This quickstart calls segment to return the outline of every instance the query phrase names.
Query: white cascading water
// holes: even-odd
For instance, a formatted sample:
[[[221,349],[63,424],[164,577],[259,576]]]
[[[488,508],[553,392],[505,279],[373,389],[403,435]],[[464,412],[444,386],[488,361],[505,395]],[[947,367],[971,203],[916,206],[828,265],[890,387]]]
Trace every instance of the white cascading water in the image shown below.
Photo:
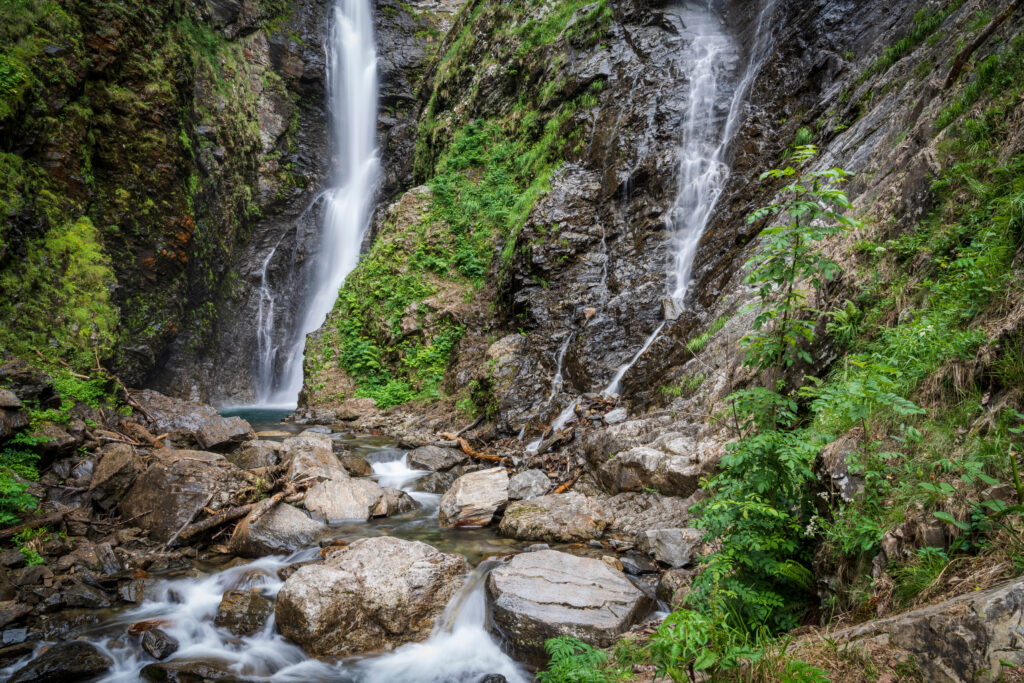
[[[674,261],[670,296],[676,311],[683,311],[697,250],[729,175],[728,155],[732,140],[741,123],[750,87],[768,55],[772,42],[768,28],[777,0],[768,0],[760,10],[755,30],[755,40],[744,75],[732,93],[728,114],[723,126],[715,106],[727,93],[722,87],[727,79],[722,78],[737,58],[737,49],[732,38],[723,31],[720,20],[710,9],[687,8],[683,17],[685,26],[695,35],[690,43],[688,109],[684,119],[680,149],[679,183],[676,199],[669,213],[669,224],[673,233]],[[620,395],[622,379],[659,336],[666,323],[662,322],[631,359],[620,367],[603,393],[612,397]]]
[[[373,10],[370,0],[337,0],[333,9],[327,46],[327,93],[330,117],[332,166],[331,187],[322,194],[323,208],[319,248],[309,282],[309,295],[295,330],[290,331],[282,362],[278,362],[279,349],[270,343],[273,333],[273,297],[269,298],[267,311],[263,310],[264,298],[261,293],[261,325],[270,327],[261,331],[257,378],[257,404],[261,407],[295,408],[303,380],[303,362],[306,336],[320,327],[333,307],[345,277],[357,266],[361,245],[370,219],[379,170],[379,158],[376,141],[378,86]]]

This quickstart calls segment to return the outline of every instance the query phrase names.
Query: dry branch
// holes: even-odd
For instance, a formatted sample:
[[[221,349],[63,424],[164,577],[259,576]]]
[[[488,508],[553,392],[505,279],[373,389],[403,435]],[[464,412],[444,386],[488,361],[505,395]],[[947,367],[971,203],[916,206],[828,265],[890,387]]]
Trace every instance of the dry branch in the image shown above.
[[[505,457],[481,453],[472,448],[469,444],[467,440],[449,432],[439,434],[440,438],[453,441],[459,444],[460,448],[464,453],[472,458],[489,462],[502,463],[505,461]]]

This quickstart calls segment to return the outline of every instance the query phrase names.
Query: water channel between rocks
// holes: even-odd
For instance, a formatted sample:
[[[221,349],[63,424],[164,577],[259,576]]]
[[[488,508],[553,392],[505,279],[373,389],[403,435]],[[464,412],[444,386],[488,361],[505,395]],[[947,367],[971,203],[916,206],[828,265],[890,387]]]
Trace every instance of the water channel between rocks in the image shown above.
[[[337,448],[365,458],[373,466],[373,477],[382,485],[406,490],[421,505],[418,509],[395,517],[332,525],[321,545],[335,538],[350,541],[363,537],[386,535],[428,543],[443,552],[461,553],[474,568],[435,624],[432,634],[423,642],[408,644],[389,652],[334,661],[316,660],[278,633],[273,614],[259,633],[241,638],[213,624],[220,602],[227,590],[257,588],[266,598],[275,599],[284,582],[277,572],[291,564],[316,558],[320,545],[293,553],[248,560],[227,556],[195,560],[191,569],[156,577],[146,591],[146,600],[137,607],[107,613],[96,627],[85,630],[80,637],[94,644],[114,661],[114,667],[98,680],[102,683],[139,682],[142,669],[155,661],[140,648],[141,637],[131,625],[154,621],[181,646],[165,663],[184,660],[204,663],[218,673],[216,680],[247,681],[385,683],[475,683],[490,674],[499,674],[511,683],[523,683],[533,679],[526,666],[511,658],[496,635],[489,631],[484,586],[487,572],[511,554],[522,551],[524,543],[498,537],[491,528],[442,529],[436,521],[441,495],[417,491],[416,481],[429,472],[410,470],[406,454],[394,440],[383,437],[334,432],[330,435]],[[277,416],[273,411],[245,412],[262,439],[279,440],[298,434],[303,427],[285,423],[268,423]],[[2,681],[32,658],[28,657],[0,672]],[[577,554],[593,554],[586,548],[576,548]],[[227,671],[233,678],[222,678]]]

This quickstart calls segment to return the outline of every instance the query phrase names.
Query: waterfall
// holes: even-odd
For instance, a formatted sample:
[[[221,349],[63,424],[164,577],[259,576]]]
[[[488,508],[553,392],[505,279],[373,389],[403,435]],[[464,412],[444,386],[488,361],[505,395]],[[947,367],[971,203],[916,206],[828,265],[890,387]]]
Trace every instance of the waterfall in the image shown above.
[[[309,293],[293,330],[288,331],[285,343],[272,344],[275,300],[266,284],[266,269],[273,252],[266,259],[260,296],[260,323],[256,381],[257,404],[294,408],[303,383],[303,361],[306,336],[320,327],[333,307],[339,290],[349,272],[356,266],[372,209],[379,168],[379,157],[376,144],[378,81],[372,5],[369,0],[336,0],[331,14],[329,34],[325,49],[327,56],[327,92],[330,121],[331,176],[329,188],[317,199],[323,204],[319,248],[308,275]]]
[[[684,308],[698,246],[712,216],[729,175],[728,156],[733,138],[743,119],[745,106],[751,85],[767,58],[772,42],[768,26],[778,0],[767,0],[759,13],[754,33],[756,37],[743,76],[732,92],[727,116],[723,125],[716,105],[728,94],[722,77],[735,61],[736,46],[720,25],[720,20],[709,10],[689,8],[684,15],[684,24],[694,35],[690,44],[688,106],[683,122],[679,154],[678,188],[676,198],[669,212],[669,227],[672,233],[674,264],[670,279],[672,309],[678,313]],[[620,367],[603,393],[609,396],[619,396],[623,377],[654,342],[667,324],[662,322],[631,359]]]

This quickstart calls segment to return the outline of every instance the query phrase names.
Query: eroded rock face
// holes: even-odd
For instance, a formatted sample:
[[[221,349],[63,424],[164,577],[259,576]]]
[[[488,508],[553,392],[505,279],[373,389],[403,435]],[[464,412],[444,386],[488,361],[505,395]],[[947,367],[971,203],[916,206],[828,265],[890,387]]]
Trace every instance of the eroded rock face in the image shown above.
[[[552,550],[541,550],[515,556],[509,563],[494,569],[487,579],[487,595],[492,609],[495,626],[521,655],[536,655],[542,653],[544,643],[549,637],[572,636],[597,647],[607,647],[643,615],[649,604],[648,600],[624,575],[601,560],[576,556]]]
[[[349,479],[349,474],[333,452],[321,452],[303,450],[298,452],[288,451],[291,458],[288,475],[291,480],[296,481],[312,480],[321,482],[330,481],[344,481]]]
[[[348,547],[329,556],[325,563],[303,566],[288,578],[279,593],[276,605],[277,624],[281,633],[297,643],[313,656],[346,656],[425,639],[429,636],[434,621],[461,585],[461,577],[468,568],[462,555],[442,553],[427,544],[390,537],[358,539]]]
[[[1024,627],[1024,581],[1019,579],[994,588],[964,595],[924,608],[834,632],[830,636],[842,649],[860,647],[870,640],[910,654],[926,680],[947,683],[990,682],[998,680],[1007,669],[1002,662],[1015,666],[1024,665],[1024,641],[1020,635]]]
[[[609,524],[599,503],[581,494],[571,492],[564,494],[551,494],[524,501],[513,502],[507,508],[498,529],[501,535],[525,541],[535,541],[551,543],[583,541],[600,538]]]
[[[224,450],[256,437],[247,421],[237,417],[224,418],[211,406],[202,403],[177,399],[148,389],[132,393],[133,398],[145,411],[150,429],[159,434],[167,433],[172,442],[192,443],[206,450]]]
[[[248,481],[242,471],[220,455],[199,451],[158,450],[153,452],[147,469],[139,475],[122,501],[120,508],[123,516],[134,518],[134,524],[148,531],[151,538],[161,542],[166,541],[205,507],[215,511],[224,506],[247,485]]]
[[[439,511],[439,522],[443,527],[475,527],[486,526],[492,522],[496,514],[508,503],[509,479],[504,469],[499,467],[467,474],[460,476],[442,498]]]
[[[278,503],[270,512],[264,513],[265,509],[271,505],[268,499],[259,505],[237,525],[229,542],[230,552],[247,557],[260,557],[265,555],[287,553],[313,545],[325,528],[323,524],[312,519],[304,512],[286,503]],[[258,512],[260,517],[254,518]]]
[[[142,461],[129,444],[115,444],[104,446],[90,482],[90,489],[93,502],[104,510],[110,510],[119,502],[129,489],[142,469]]]

